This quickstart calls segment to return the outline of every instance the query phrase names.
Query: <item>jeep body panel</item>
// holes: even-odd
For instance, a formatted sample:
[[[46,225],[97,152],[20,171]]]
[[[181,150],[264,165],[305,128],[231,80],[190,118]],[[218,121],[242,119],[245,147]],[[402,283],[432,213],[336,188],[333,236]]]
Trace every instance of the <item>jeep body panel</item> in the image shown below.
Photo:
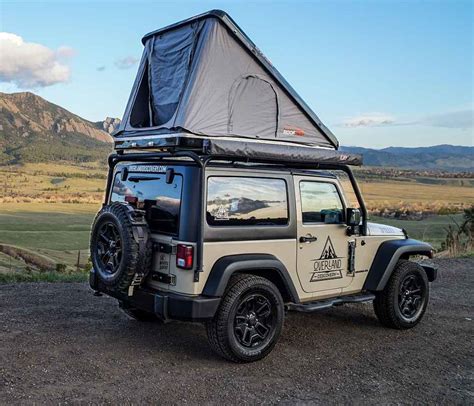
[[[250,165],[243,163],[214,163],[199,167],[199,163],[181,159],[171,159],[160,162],[142,160],[136,155],[130,162],[125,156],[111,166],[105,204],[111,204],[116,179],[126,172],[130,175],[143,173],[150,176],[164,177],[168,169],[172,169],[175,176],[182,176],[181,208],[179,214],[179,228],[174,236],[151,229],[151,238],[154,243],[152,269],[142,287],[136,289],[133,296],[123,299],[146,310],[150,310],[151,302],[159,317],[186,320],[203,320],[213,315],[212,310],[223,294],[230,278],[235,273],[249,273],[266,277],[278,286],[286,303],[305,303],[358,294],[382,289],[399,258],[412,254],[429,254],[431,247],[426,244],[407,239],[403,231],[394,227],[365,222],[358,230],[349,232],[344,216],[347,208],[351,206],[340,181],[333,173],[322,170],[309,170],[262,164]],[[213,178],[229,178],[228,185],[231,191],[237,180],[246,179],[284,182],[286,190],[287,222],[271,224],[261,223],[216,225],[209,221],[208,194],[208,181]],[[301,183],[331,186],[340,200],[339,220],[333,222],[304,220]],[[178,244],[192,246],[195,253],[192,269],[181,269],[177,266],[176,249]],[[362,210],[366,213],[360,193],[352,178],[351,182]],[[436,269],[424,267],[431,282],[436,276]],[[178,306],[179,310],[170,310],[168,306]],[[259,197],[251,196],[251,200],[257,201]]]
[[[433,249],[431,245],[414,239],[394,239],[383,242],[378,248],[377,253],[372,263],[366,280],[362,289],[369,291],[379,291],[383,290],[389,278],[399,259],[406,258],[412,255],[422,255],[432,257]],[[427,267],[428,271],[428,275],[433,281],[436,277],[436,274],[431,267]]]
[[[264,254],[244,254],[240,255],[234,255],[221,257],[214,265],[210,273],[203,291],[203,296],[223,296],[228,283],[232,275],[242,272],[265,276],[272,278],[282,290],[286,292],[285,296],[287,300],[295,303],[299,303],[299,297],[290,274],[286,268],[274,255]]]

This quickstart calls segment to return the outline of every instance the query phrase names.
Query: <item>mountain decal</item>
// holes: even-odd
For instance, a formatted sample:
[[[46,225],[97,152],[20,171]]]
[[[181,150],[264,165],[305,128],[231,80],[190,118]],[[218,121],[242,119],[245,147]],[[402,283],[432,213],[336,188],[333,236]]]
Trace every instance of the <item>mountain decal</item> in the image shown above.
[[[330,280],[335,279],[341,279],[343,266],[341,257],[338,257],[335,250],[331,240],[329,236],[328,236],[319,259],[313,259],[313,270],[311,273],[310,282],[317,282]]]
[[[321,255],[319,259],[321,260],[326,259],[334,259],[338,258],[338,257],[332,244],[330,237],[328,236],[324,247]]]

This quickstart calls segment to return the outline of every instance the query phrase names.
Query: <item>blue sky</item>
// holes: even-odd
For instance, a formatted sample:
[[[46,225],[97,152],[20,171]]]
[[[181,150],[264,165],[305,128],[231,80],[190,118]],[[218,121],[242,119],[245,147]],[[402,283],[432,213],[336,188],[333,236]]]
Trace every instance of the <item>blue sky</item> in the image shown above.
[[[29,90],[89,120],[100,120],[108,116],[121,117],[137,70],[136,61],[142,54],[141,37],[147,32],[213,8],[219,8],[227,11],[288,80],[344,145],[354,145],[378,148],[389,146],[422,146],[440,144],[473,145],[473,1],[341,1],[182,1],[166,2],[110,1],[98,2],[76,1],[30,2],[0,0],[0,31],[20,36],[26,52],[30,52],[29,42],[48,47],[57,64],[55,72],[36,72],[35,78],[27,77],[24,70],[21,78],[0,71],[0,91],[9,92]],[[19,63],[20,56],[10,57],[1,51],[0,66]]]

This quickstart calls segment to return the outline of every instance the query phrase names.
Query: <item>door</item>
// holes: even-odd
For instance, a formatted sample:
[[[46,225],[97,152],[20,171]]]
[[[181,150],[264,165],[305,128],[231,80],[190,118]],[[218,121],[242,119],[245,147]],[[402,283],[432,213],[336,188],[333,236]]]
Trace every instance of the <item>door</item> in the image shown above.
[[[346,226],[344,220],[345,207],[338,186],[331,179],[325,180],[317,180],[313,177],[295,176],[295,191],[297,210],[297,272],[303,290],[313,296],[331,296],[340,292],[352,282],[352,276],[348,274],[348,246],[350,238],[346,234]]]
[[[255,75],[247,75],[234,84],[230,97],[228,130],[229,134],[253,136],[257,135],[261,138],[275,138],[277,133],[278,125],[278,102],[277,95],[271,83]]]

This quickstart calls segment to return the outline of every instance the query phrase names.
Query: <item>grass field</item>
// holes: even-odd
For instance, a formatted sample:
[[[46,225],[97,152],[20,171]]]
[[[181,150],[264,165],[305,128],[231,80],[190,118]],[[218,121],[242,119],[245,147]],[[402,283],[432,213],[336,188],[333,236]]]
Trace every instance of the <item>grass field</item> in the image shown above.
[[[435,215],[422,220],[401,220],[384,218],[376,216],[371,216],[370,221],[373,222],[385,224],[405,229],[410,237],[416,239],[431,243],[436,249],[439,249],[446,236],[446,229],[449,225],[462,224],[463,214],[457,214],[455,215]]]
[[[0,167],[0,243],[28,249],[57,263],[68,265],[69,270],[74,269],[80,252],[80,265],[84,266],[88,257],[88,244],[91,224],[96,213],[100,207],[105,183],[105,169],[97,164],[78,165],[44,164],[28,164],[21,167]],[[408,207],[421,210],[425,207],[435,211],[438,207],[459,208],[466,207],[474,204],[474,191],[471,180],[443,179],[441,185],[438,179],[431,180],[421,179],[368,179],[362,178],[360,183],[367,205],[371,209],[383,207],[392,208]],[[388,219],[371,215],[371,221],[393,225],[407,230],[413,238],[429,241],[439,248],[445,236],[445,228],[455,220],[460,221],[461,216],[431,216],[421,221]],[[8,272],[12,269],[23,270],[27,268],[24,262],[0,253],[0,274]]]

